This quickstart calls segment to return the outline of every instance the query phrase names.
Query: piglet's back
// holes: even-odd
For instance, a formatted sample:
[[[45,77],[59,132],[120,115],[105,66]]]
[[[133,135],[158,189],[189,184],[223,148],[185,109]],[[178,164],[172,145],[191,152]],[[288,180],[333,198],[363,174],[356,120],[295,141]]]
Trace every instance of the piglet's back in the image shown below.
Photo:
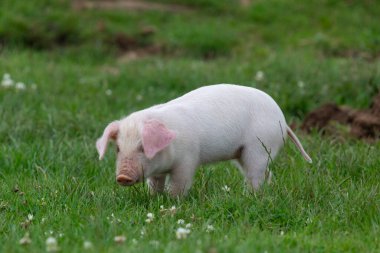
[[[198,143],[202,155],[201,160],[208,162],[231,159],[234,150],[238,150],[241,145],[252,135],[261,136],[265,140],[266,128],[278,128],[278,134],[285,133],[286,122],[280,109],[276,103],[270,96],[263,92],[253,88],[242,86],[226,84],[219,84],[217,85],[205,86],[192,91],[178,98],[157,106],[150,108],[151,117],[157,117],[164,122],[170,128],[177,131],[179,139],[189,139]],[[281,123],[284,129],[280,130]],[[218,154],[214,158],[213,154]]]
[[[199,119],[203,122],[207,122],[207,124],[218,123],[218,120],[224,119],[220,124],[225,124],[229,121],[235,120],[236,124],[233,125],[247,123],[243,120],[276,120],[284,120],[283,113],[275,101],[266,93],[255,88],[230,84],[218,84],[202,87],[194,90],[180,97],[170,101],[165,104],[159,105],[162,109],[177,110],[186,115],[193,116],[194,120]]]

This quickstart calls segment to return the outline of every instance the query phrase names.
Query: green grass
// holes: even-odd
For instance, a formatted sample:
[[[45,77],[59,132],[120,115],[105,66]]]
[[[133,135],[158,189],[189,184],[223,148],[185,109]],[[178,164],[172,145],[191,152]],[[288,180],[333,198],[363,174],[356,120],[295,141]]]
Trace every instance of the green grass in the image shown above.
[[[241,174],[228,163],[204,166],[197,172],[195,183],[187,197],[174,200],[165,195],[148,196],[146,184],[124,189],[115,183],[115,165],[113,149],[108,152],[105,160],[99,163],[94,144],[108,122],[140,109],[169,100],[202,85],[217,83],[235,83],[259,88],[272,95],[282,108],[289,122],[299,123],[307,112],[328,101],[365,109],[380,88],[380,29],[377,20],[380,6],[374,1],[304,1],[288,0],[255,1],[251,7],[243,9],[226,1],[160,1],[190,5],[195,10],[181,15],[157,12],[93,11],[72,11],[66,1],[7,1],[0,2],[0,39],[3,43],[0,59],[0,76],[9,72],[13,79],[26,83],[26,91],[0,87],[0,252],[43,252],[50,233],[57,239],[61,252],[84,252],[83,241],[91,241],[94,247],[90,252],[366,252],[380,252],[380,171],[379,143],[370,144],[356,140],[297,133],[315,162],[311,165],[305,163],[293,144],[288,144],[271,166],[275,181],[256,194],[246,192]],[[137,37],[144,26],[153,26],[157,31],[144,43],[163,45],[163,53],[127,62],[120,59],[121,52],[110,40],[117,32]],[[177,240],[175,234],[178,218],[193,225],[188,239]],[[173,216],[160,213],[161,204],[166,208],[176,205],[177,211]],[[19,241],[28,231],[33,243],[25,246],[19,245]],[[113,241],[116,235],[126,235],[126,241],[119,245]],[[258,82],[254,76],[259,69],[265,73],[264,79]],[[155,214],[155,220],[148,225],[145,221],[148,212]],[[33,219],[27,229],[20,225],[33,213]],[[62,44],[59,34],[71,35]],[[232,189],[227,193],[220,189],[226,184]],[[214,225],[215,231],[206,232],[207,225]],[[34,82],[38,86],[35,91],[30,87]],[[112,90],[112,95],[106,95],[106,90]],[[105,26],[99,30],[99,21]]]

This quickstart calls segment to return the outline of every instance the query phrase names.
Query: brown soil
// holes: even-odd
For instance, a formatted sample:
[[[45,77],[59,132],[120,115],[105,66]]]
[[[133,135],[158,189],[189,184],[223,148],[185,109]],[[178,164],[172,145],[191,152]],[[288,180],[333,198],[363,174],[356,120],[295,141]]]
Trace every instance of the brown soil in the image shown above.
[[[306,117],[300,129],[310,133],[314,128],[320,131],[324,134],[330,134],[337,132],[337,128],[332,129],[332,123],[338,123],[342,125],[347,125],[349,128],[350,135],[356,138],[371,140],[376,140],[380,138],[380,92],[374,99],[370,108],[365,110],[358,110],[343,106],[339,106],[335,104],[326,104],[309,113]]]
[[[329,56],[337,57],[342,58],[347,58],[362,59],[366,61],[372,62],[378,59],[379,59],[380,55],[378,52],[370,53],[372,52],[363,51],[352,49],[334,49],[330,50],[325,50],[325,54]]]
[[[252,1],[250,0],[241,0],[239,1],[241,6],[243,7],[247,7],[250,6]]]
[[[374,99],[371,105],[370,109],[372,114],[376,115],[376,116],[380,117],[380,92]]]
[[[73,8],[78,10],[87,9],[108,9],[131,10],[141,10],[139,11],[148,10],[164,11],[171,12],[188,12],[192,10],[186,6],[171,4],[163,4],[150,2],[139,0],[99,0],[95,1],[85,0],[74,0],[72,3]]]
[[[159,45],[152,45],[150,46],[138,49],[128,51],[119,57],[118,61],[121,63],[125,63],[138,59],[148,56],[154,55],[161,54],[164,52],[164,47],[163,47]]]
[[[158,45],[152,42],[151,36],[156,32],[156,28],[148,26],[142,28],[139,33],[132,36],[124,33],[118,33],[109,38],[108,41],[110,45],[118,49],[119,53],[119,61],[124,62],[128,62],[132,60],[138,59],[146,56],[159,54],[164,53],[164,48],[162,45]]]

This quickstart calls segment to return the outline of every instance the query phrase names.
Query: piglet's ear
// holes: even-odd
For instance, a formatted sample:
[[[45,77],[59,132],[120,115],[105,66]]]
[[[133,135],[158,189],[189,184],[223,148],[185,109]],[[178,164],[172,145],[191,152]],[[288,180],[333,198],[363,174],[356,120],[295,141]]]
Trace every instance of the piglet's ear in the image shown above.
[[[166,147],[174,140],[176,136],[175,132],[169,129],[162,123],[156,120],[149,120],[144,123],[142,134],[142,142],[144,149],[145,154],[148,159],[152,159],[155,155]]]
[[[99,155],[99,160],[100,160],[104,157],[107,147],[108,143],[110,139],[116,140],[119,130],[119,121],[113,121],[115,122],[111,122],[105,129],[102,136],[97,140],[96,145],[97,150]]]

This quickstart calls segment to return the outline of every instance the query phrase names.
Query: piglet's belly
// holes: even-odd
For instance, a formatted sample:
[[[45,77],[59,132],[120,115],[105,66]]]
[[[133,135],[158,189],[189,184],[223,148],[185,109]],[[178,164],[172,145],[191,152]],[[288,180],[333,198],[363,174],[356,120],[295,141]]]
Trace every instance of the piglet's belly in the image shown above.
[[[239,159],[244,148],[244,146],[242,145],[228,145],[221,147],[213,147],[210,144],[207,148],[203,148],[200,153],[200,160],[201,164],[210,163],[229,160],[234,159]]]

